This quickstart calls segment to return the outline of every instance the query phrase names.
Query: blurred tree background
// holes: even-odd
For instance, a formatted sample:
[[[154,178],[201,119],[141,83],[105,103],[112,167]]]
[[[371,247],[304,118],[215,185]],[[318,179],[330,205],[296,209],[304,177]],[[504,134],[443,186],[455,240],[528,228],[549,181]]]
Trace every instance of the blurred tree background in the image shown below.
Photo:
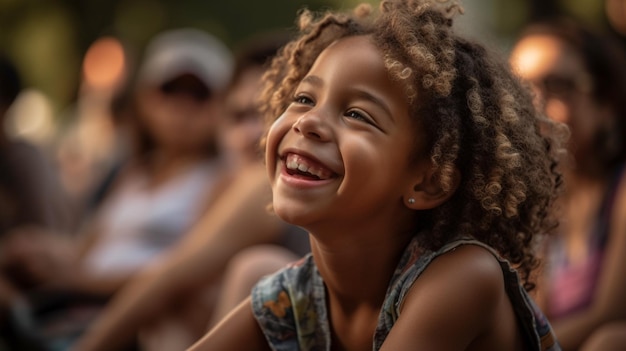
[[[82,61],[90,45],[101,36],[114,36],[121,39],[137,56],[150,36],[165,29],[184,26],[204,29],[214,34],[231,46],[254,33],[293,26],[295,13],[304,6],[316,10],[330,8],[346,8],[355,5],[355,0],[109,0],[0,0],[0,48],[15,61],[23,75],[25,85],[36,88],[49,98],[55,117],[64,108],[76,99],[81,77]],[[522,25],[531,20],[563,13],[571,14],[603,30],[615,30],[615,25],[611,26],[606,10],[607,2],[613,3],[614,8],[624,16],[625,0],[464,0],[463,4],[466,10],[460,24],[467,28],[469,33],[483,37],[505,49]]]

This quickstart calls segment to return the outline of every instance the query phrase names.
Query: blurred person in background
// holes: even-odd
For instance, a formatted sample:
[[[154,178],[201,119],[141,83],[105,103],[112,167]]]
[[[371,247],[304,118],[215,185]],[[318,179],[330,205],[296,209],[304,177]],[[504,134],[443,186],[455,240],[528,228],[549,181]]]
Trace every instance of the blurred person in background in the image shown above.
[[[566,192],[561,200],[559,235],[547,243],[542,277],[538,281],[538,300],[547,315],[564,350],[624,350],[626,346],[626,241],[626,175],[625,169],[626,149],[626,57],[619,43],[611,41],[609,37],[590,31],[569,18],[529,25],[522,33],[511,51],[510,61],[521,77],[530,83],[536,94],[537,103],[541,104],[550,118],[567,124],[570,130],[569,155],[564,171]]]
[[[224,93],[231,80],[233,64],[231,50],[212,35],[195,29],[185,28],[165,32],[158,35],[149,43],[126,100],[114,100],[122,105],[115,111],[131,120],[122,122],[129,129],[134,146],[108,187],[103,191],[102,200],[74,240],[58,241],[43,240],[37,232],[7,243],[6,255],[19,262],[30,277],[38,282],[38,290],[29,293],[36,323],[33,327],[43,343],[51,350],[65,350],[99,312],[102,306],[138,272],[155,263],[184,236],[214,199],[222,175],[223,162],[218,152],[216,131],[219,119],[223,112]]]
[[[35,283],[25,272],[20,263],[5,255],[5,243],[21,236],[31,230],[46,230],[50,235],[55,237],[68,230],[70,225],[69,203],[60,183],[57,170],[48,155],[33,144],[25,140],[12,137],[6,132],[6,121],[10,113],[10,109],[22,90],[21,78],[15,64],[7,57],[0,53],[0,337],[13,347],[30,347],[25,339],[10,322],[10,315],[23,304],[22,291],[31,288]]]
[[[0,237],[3,237],[13,229],[26,225],[34,225],[56,230],[64,230],[68,224],[69,216],[66,200],[59,183],[58,174],[51,159],[35,145],[21,139],[15,139],[6,132],[5,124],[10,108],[22,90],[21,79],[16,67],[6,56],[0,54]]]
[[[289,225],[268,211],[267,207],[271,199],[271,193],[262,159],[259,140],[264,130],[264,122],[258,110],[257,101],[262,75],[270,59],[289,38],[283,33],[269,33],[254,37],[239,46],[233,82],[225,101],[225,113],[221,121],[219,138],[229,165],[229,174],[225,178],[220,196],[176,249],[172,250],[166,260],[144,272],[118,294],[90,330],[73,349],[82,351],[113,350],[126,346],[139,334],[145,350],[183,350],[205,333],[207,328],[229,311],[248,295],[253,284],[262,276],[273,272],[310,251],[308,237],[302,229]],[[197,314],[196,324],[185,323],[182,318],[187,311]]]
[[[134,55],[134,48],[120,38],[108,35],[94,40],[84,54],[81,67],[81,78],[75,103],[70,105],[61,116],[55,146],[55,159],[59,167],[62,183],[71,200],[75,217],[75,226],[78,227],[86,221],[92,210],[96,208],[101,198],[101,185],[108,184],[124,157],[128,155],[130,146],[125,131],[128,118],[119,117],[124,114],[122,98],[129,95],[127,91]]]

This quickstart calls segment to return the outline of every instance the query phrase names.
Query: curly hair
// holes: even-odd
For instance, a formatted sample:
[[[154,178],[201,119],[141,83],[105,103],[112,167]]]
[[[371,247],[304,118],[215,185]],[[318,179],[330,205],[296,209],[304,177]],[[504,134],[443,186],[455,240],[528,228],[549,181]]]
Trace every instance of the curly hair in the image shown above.
[[[286,109],[299,82],[305,76],[319,54],[334,41],[349,36],[370,35],[382,54],[391,77],[405,87],[415,128],[423,130],[428,137],[426,151],[434,166],[434,175],[444,191],[452,191],[456,169],[461,173],[460,185],[448,201],[436,208],[420,213],[418,237],[423,247],[435,250],[459,235],[473,237],[491,246],[517,267],[526,289],[533,289],[531,274],[538,263],[532,238],[537,234],[548,234],[558,225],[551,208],[562,186],[561,175],[557,168],[562,146],[559,130],[561,126],[551,121],[535,109],[528,89],[514,76],[505,62],[482,46],[457,35],[452,27],[454,16],[463,9],[455,3],[448,4],[424,0],[383,0],[377,13],[367,4],[358,5],[352,12],[314,13],[304,9],[299,15],[300,36],[285,46],[266,73],[264,90],[262,94],[263,110],[270,123]],[[415,154],[409,157],[416,162],[425,150],[417,150],[417,139]]]

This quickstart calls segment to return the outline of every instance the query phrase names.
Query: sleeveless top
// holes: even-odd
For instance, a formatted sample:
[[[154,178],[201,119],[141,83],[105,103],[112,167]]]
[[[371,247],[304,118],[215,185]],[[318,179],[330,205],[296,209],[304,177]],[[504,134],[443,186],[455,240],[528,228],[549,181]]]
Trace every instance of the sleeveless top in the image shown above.
[[[617,171],[606,190],[587,244],[587,254],[585,259],[579,262],[570,262],[567,256],[563,235],[554,236],[549,246],[549,276],[550,288],[548,292],[548,310],[546,310],[551,319],[558,319],[576,312],[589,306],[593,300],[602,267],[612,219],[613,207],[623,173],[626,167],[622,166]]]
[[[324,283],[315,265],[312,255],[310,254],[299,261],[270,276],[265,277],[252,289],[252,306],[254,315],[272,349],[278,351],[326,351],[331,349],[331,336],[326,307]],[[400,314],[400,307],[406,295],[415,281],[435,258],[462,245],[477,245],[485,248],[497,258],[502,268],[505,280],[506,291],[514,307],[528,350],[539,351],[556,351],[561,350],[547,320],[522,287],[516,271],[490,247],[474,239],[458,239],[435,251],[429,251],[420,247],[417,240],[413,239],[404,252],[391,280],[382,306],[373,340],[373,350],[379,350]]]

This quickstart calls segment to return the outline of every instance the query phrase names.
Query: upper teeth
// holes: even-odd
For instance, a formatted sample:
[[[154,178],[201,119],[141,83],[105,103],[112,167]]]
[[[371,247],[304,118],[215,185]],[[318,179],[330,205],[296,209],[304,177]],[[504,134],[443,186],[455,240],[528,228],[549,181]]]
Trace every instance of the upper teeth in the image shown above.
[[[332,174],[330,171],[310,164],[304,159],[297,155],[289,154],[286,160],[286,167],[291,170],[296,170],[309,173],[323,179],[329,178]]]

